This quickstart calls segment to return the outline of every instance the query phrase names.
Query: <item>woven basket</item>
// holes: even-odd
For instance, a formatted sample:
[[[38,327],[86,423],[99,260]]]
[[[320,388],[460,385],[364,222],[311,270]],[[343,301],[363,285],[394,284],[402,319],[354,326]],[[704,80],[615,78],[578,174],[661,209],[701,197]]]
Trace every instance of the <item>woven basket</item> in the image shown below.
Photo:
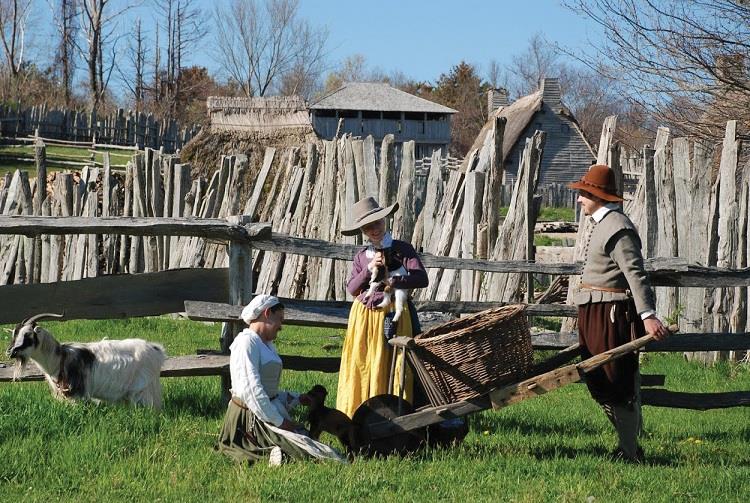
[[[528,320],[525,311],[525,305],[519,304],[492,309],[467,317],[451,321],[420,334],[415,338],[416,346],[412,355],[412,361],[432,403],[438,405],[461,401],[481,395],[499,386],[513,382],[528,372],[532,364],[533,356]]]

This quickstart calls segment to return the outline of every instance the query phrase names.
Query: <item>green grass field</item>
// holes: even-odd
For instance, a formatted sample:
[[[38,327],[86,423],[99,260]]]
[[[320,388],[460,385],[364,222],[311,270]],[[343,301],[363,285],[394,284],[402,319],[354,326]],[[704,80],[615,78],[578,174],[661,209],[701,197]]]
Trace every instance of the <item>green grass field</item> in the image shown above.
[[[165,407],[162,413],[120,406],[56,403],[43,383],[0,383],[0,491],[5,501],[243,501],[552,501],[745,501],[750,487],[750,413],[744,408],[700,412],[645,407],[644,413],[647,435],[642,441],[649,463],[637,466],[608,461],[606,455],[617,442],[613,431],[582,385],[571,385],[541,397],[494,412],[488,411],[471,416],[471,433],[461,445],[448,449],[426,450],[404,458],[357,460],[349,466],[299,462],[278,467],[237,465],[211,450],[222,422],[225,405],[219,399],[219,378],[164,378]],[[138,336],[164,343],[171,355],[194,354],[197,348],[218,348],[219,326],[164,318],[149,318],[120,321],[76,321],[45,324],[62,340],[92,340]],[[646,355],[644,373],[666,373],[668,389],[706,391],[750,390],[750,372],[746,366],[723,365],[710,369],[684,362],[679,355]],[[341,330],[286,327],[277,342],[282,354],[338,355],[342,336]],[[335,395],[336,374],[285,372],[283,386],[303,391],[320,381]],[[6,346],[10,335],[2,331],[2,346]]]
[[[81,167],[71,166],[55,163],[56,159],[68,161],[90,162],[92,160],[89,148],[72,146],[67,147],[47,145],[46,149],[48,172],[64,170],[80,170]],[[0,177],[8,172],[12,173],[17,169],[26,170],[32,175],[36,170],[34,162],[25,162],[8,159],[7,157],[19,158],[24,157],[33,159],[34,153],[34,146],[16,147],[0,146]],[[129,160],[130,152],[118,149],[108,149],[111,155],[110,160],[111,164],[116,165],[124,164]],[[104,149],[97,149],[94,160],[102,163]],[[127,153],[127,157],[121,156]]]

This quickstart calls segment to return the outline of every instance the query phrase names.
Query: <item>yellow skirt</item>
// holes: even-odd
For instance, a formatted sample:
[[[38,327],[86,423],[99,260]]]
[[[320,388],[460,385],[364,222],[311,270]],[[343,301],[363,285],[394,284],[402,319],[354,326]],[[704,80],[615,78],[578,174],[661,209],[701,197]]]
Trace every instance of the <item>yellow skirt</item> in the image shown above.
[[[382,309],[371,310],[355,299],[350,312],[346,335],[343,345],[338,384],[336,408],[351,417],[362,403],[371,397],[387,393],[393,348],[385,342],[383,334],[384,319],[386,311]],[[405,306],[403,313],[397,323],[396,336],[413,336],[410,312]],[[412,403],[413,391],[413,375],[407,363],[404,384],[404,398]],[[394,385],[394,394],[398,395],[401,378],[401,352],[399,352],[395,368]]]

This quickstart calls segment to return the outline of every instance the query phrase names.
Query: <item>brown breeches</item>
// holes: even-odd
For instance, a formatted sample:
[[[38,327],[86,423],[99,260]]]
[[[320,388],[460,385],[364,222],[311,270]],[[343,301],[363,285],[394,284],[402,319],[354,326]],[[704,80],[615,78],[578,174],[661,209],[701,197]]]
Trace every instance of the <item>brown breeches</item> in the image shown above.
[[[644,326],[632,300],[610,302],[594,303],[579,306],[579,340],[581,348],[581,358],[585,359],[626,343],[645,334]],[[586,383],[593,398],[600,403],[617,404],[630,404],[635,398],[635,377],[638,370],[638,356],[634,353],[622,357],[586,374]]]

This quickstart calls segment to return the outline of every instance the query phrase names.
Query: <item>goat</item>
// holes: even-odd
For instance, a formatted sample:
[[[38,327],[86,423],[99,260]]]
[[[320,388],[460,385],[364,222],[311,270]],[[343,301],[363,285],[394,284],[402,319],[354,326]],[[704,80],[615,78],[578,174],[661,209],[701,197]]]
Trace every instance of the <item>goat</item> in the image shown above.
[[[376,307],[381,308],[388,307],[392,301],[392,294],[395,299],[395,314],[393,318],[393,323],[397,322],[400,317],[407,302],[408,296],[406,290],[390,287],[386,280],[394,277],[407,275],[406,269],[401,265],[397,268],[389,269],[388,264],[391,262],[388,251],[389,249],[377,249],[374,255],[383,257],[384,266],[371,270],[370,286],[363,299],[366,299],[372,295],[380,284],[384,284],[383,299]]]
[[[164,348],[160,345],[140,339],[110,340],[88,343],[59,343],[48,331],[37,325],[38,320],[49,318],[63,318],[60,314],[44,313],[26,319],[15,327],[7,353],[9,357],[16,359],[15,380],[19,377],[29,359],[37,363],[44,373],[54,396],[65,400],[90,399],[107,402],[126,401],[134,405],[148,406],[158,410],[162,404],[160,369],[166,357]]]
[[[310,424],[310,437],[316,441],[323,431],[327,432],[337,437],[350,453],[356,451],[357,445],[355,427],[351,419],[342,412],[325,406],[325,401],[327,394],[326,388],[321,385],[317,384],[310,389],[307,393],[311,403],[309,409],[308,416],[308,420]]]

